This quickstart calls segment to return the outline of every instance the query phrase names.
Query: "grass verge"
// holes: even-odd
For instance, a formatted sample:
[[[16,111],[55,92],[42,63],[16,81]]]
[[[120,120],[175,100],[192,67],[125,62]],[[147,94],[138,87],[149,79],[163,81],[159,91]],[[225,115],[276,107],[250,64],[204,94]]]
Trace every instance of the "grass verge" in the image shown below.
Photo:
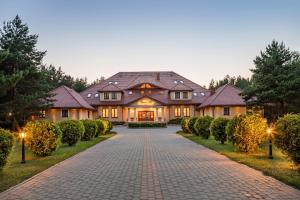
[[[115,133],[111,133],[109,134],[100,136],[90,141],[82,141],[78,142],[75,146],[62,145],[54,152],[50,156],[44,157],[39,157],[34,155],[30,150],[26,148],[26,164],[20,164],[21,158],[21,145],[17,142],[16,142],[12,151],[9,156],[7,165],[3,169],[0,173],[0,192],[1,192],[25,180],[46,169],[74,155],[86,149],[115,135]]]
[[[234,146],[230,143],[226,142],[225,145],[222,145],[211,137],[207,140],[189,133],[185,133],[181,131],[177,132],[177,133],[190,140],[202,145],[219,153],[226,156],[231,159],[237,162],[244,164],[253,168],[262,171],[266,175],[271,176],[287,184],[295,187],[300,189],[300,173],[293,164],[280,150],[275,147],[273,149],[273,153],[274,159],[268,159],[268,145],[266,144],[262,145],[261,149],[256,153],[248,154],[246,153],[236,152]]]

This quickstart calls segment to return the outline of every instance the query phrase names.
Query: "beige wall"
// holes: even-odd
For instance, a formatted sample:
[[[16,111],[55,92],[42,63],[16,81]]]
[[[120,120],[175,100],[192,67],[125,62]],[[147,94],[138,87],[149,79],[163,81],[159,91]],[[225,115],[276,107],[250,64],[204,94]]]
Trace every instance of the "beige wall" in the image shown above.
[[[69,115],[68,113],[68,118],[63,118],[62,115],[62,109],[48,109],[45,114],[45,118],[47,119],[55,122],[60,121],[67,119],[79,120],[84,119],[88,119],[88,112],[90,112],[90,116],[89,119],[93,119],[93,111],[90,111],[86,109],[68,109]]]
[[[209,107],[201,108],[199,114],[199,116],[203,116],[203,109],[204,111],[204,116],[219,117],[231,118],[238,115],[242,114],[246,114],[247,108],[246,110],[246,106],[216,106],[214,107]],[[229,107],[230,111],[230,115],[224,115],[224,107]],[[214,112],[213,111],[214,108]],[[212,114],[214,113],[214,115]]]

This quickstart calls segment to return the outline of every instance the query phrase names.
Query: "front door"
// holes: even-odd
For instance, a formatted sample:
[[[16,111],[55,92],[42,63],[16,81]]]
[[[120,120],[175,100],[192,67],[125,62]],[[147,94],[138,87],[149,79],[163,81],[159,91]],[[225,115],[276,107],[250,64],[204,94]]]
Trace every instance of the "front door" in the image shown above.
[[[154,111],[139,111],[138,114],[138,121],[154,121]]]

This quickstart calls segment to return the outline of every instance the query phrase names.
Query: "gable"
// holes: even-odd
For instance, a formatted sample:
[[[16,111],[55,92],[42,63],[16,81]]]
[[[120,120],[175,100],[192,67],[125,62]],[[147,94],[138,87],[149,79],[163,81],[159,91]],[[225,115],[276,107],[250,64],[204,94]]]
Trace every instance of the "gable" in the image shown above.
[[[143,107],[147,106],[145,107],[149,106],[147,107],[159,106],[162,104],[160,103],[157,101],[156,101],[153,99],[146,97],[142,97],[144,98],[141,98],[134,102],[130,104],[130,106],[134,106],[139,107],[139,106]]]

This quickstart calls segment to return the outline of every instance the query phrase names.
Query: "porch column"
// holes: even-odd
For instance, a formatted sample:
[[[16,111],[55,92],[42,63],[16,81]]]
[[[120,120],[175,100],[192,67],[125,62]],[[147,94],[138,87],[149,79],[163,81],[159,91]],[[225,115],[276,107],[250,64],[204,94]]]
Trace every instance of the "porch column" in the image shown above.
[[[158,108],[156,106],[156,112],[155,121],[158,122]]]
[[[126,121],[130,122],[130,108],[128,108],[128,120]]]
[[[164,111],[164,107],[162,107],[162,122],[166,121],[165,120]]]
[[[134,108],[134,122],[136,122],[136,108]]]

